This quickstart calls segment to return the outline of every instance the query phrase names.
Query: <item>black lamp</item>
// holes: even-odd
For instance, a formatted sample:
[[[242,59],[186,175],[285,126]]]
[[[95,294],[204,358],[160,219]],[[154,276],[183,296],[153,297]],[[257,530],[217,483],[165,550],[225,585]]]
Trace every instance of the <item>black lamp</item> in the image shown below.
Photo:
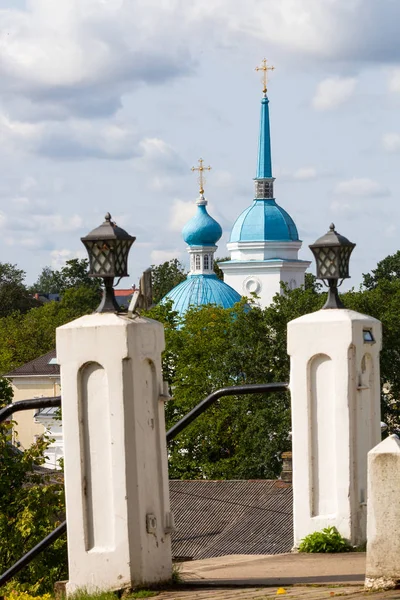
[[[324,284],[329,287],[328,297],[327,301],[323,307],[324,309],[339,308],[345,308],[339,297],[337,288],[341,285],[344,279],[350,277],[349,272],[349,264],[350,256],[356,244],[352,243],[346,238],[336,232],[334,224],[331,224],[328,232],[309,247],[313,253],[316,260],[317,274],[317,278],[323,280]],[[339,278],[341,280],[338,285]]]
[[[116,301],[113,286],[114,278],[120,278],[128,276],[127,265],[128,267],[128,256],[130,248],[136,238],[130,235],[124,230],[116,225],[111,219],[110,212],[105,215],[105,221],[81,240],[85,246],[88,253],[90,266],[88,274],[92,277],[100,277],[104,279],[104,287],[102,300],[96,311],[100,313],[107,312],[119,312],[120,309]]]

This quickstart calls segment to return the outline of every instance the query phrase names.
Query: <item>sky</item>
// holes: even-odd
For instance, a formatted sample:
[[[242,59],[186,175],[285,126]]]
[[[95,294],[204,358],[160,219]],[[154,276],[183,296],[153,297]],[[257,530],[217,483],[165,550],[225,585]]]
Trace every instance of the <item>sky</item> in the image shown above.
[[[210,212],[225,230],[216,255],[227,256],[226,244],[235,219],[251,204],[253,196],[262,83],[255,68],[265,56],[274,67],[268,86],[276,201],[293,217],[303,241],[301,259],[312,260],[308,245],[326,232],[333,220],[338,231],[357,244],[351,260],[349,285],[359,286],[363,274],[376,267],[378,261],[399,250],[400,198],[400,49],[398,30],[400,7],[399,0],[197,0],[0,0],[0,261],[16,264],[27,273],[27,283],[33,283],[44,266],[60,268],[67,259],[86,256],[80,238],[99,225],[108,210],[117,223],[137,238],[130,252],[129,277],[120,283],[124,288],[136,282],[144,269],[175,257],[187,263],[187,252],[181,236],[182,225],[194,214],[199,185],[191,169],[201,156],[212,169],[207,175],[205,190]]]

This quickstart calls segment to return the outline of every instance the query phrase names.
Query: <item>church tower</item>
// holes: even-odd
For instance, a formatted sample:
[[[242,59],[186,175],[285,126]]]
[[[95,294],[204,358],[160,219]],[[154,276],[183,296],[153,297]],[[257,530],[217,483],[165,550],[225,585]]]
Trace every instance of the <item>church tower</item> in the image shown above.
[[[212,168],[203,166],[203,159],[199,159],[199,166],[191,169],[199,172],[200,194],[196,202],[197,206],[196,214],[187,222],[182,231],[183,238],[187,245],[187,249],[190,256],[190,271],[186,279],[170,291],[161,301],[172,300],[174,309],[182,318],[190,307],[198,307],[211,304],[226,308],[230,308],[241,299],[241,295],[224,282],[218,279],[214,271],[214,255],[217,248],[216,244],[222,235],[222,229],[219,223],[208,214],[207,207],[208,203],[204,195],[204,183],[203,172]]]
[[[258,296],[260,306],[265,307],[271,303],[273,296],[281,291],[280,282],[284,282],[292,289],[303,285],[305,272],[311,262],[297,259],[301,244],[295,223],[288,213],[275,202],[273,186],[275,179],[272,174],[269,110],[269,101],[267,95],[267,73],[275,67],[269,67],[265,58],[256,70],[262,70],[264,87],[261,103],[261,114],[257,166],[255,181],[255,197],[251,206],[242,212],[234,224],[227,247],[232,259],[218,264],[224,273],[224,281],[243,296],[250,296],[253,292]]]

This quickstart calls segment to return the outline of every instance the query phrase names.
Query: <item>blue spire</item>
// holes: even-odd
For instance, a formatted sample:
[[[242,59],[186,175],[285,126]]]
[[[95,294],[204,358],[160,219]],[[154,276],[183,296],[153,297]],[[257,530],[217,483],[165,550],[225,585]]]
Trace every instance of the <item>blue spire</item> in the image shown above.
[[[272,178],[271,153],[270,131],[269,114],[269,109],[268,107],[269,101],[266,95],[262,98],[261,105],[260,131],[259,138],[258,159],[256,179]]]

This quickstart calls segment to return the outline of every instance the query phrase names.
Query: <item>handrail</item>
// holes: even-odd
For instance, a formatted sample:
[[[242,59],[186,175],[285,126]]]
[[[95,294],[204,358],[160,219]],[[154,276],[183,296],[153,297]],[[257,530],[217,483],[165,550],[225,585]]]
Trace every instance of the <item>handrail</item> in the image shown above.
[[[220,398],[226,396],[255,394],[287,391],[289,388],[289,383],[269,383],[267,384],[250,384],[238,386],[234,386],[222,388],[210,394],[171,428],[169,430],[166,435],[166,439],[167,443],[174,439],[177,435]]]
[[[61,406],[61,396],[56,396],[54,397],[46,397],[34,399],[18,401],[10,404],[0,410],[0,423],[16,412],[37,408],[43,408],[56,407]]]
[[[203,400],[172,427],[169,430],[166,434],[166,442],[168,443],[220,398],[227,396],[269,393],[286,391],[290,388],[288,383],[270,383],[266,384],[250,384],[238,386],[234,386],[222,388],[212,393]],[[47,536],[5,572],[0,577],[0,587],[9,581],[18,572],[27,565],[30,561],[67,531],[67,522],[65,521]],[[27,400],[16,402],[0,410],[0,422],[15,412],[32,408],[43,408],[55,406],[60,406],[61,400],[60,396],[52,398],[42,398],[31,400]]]

